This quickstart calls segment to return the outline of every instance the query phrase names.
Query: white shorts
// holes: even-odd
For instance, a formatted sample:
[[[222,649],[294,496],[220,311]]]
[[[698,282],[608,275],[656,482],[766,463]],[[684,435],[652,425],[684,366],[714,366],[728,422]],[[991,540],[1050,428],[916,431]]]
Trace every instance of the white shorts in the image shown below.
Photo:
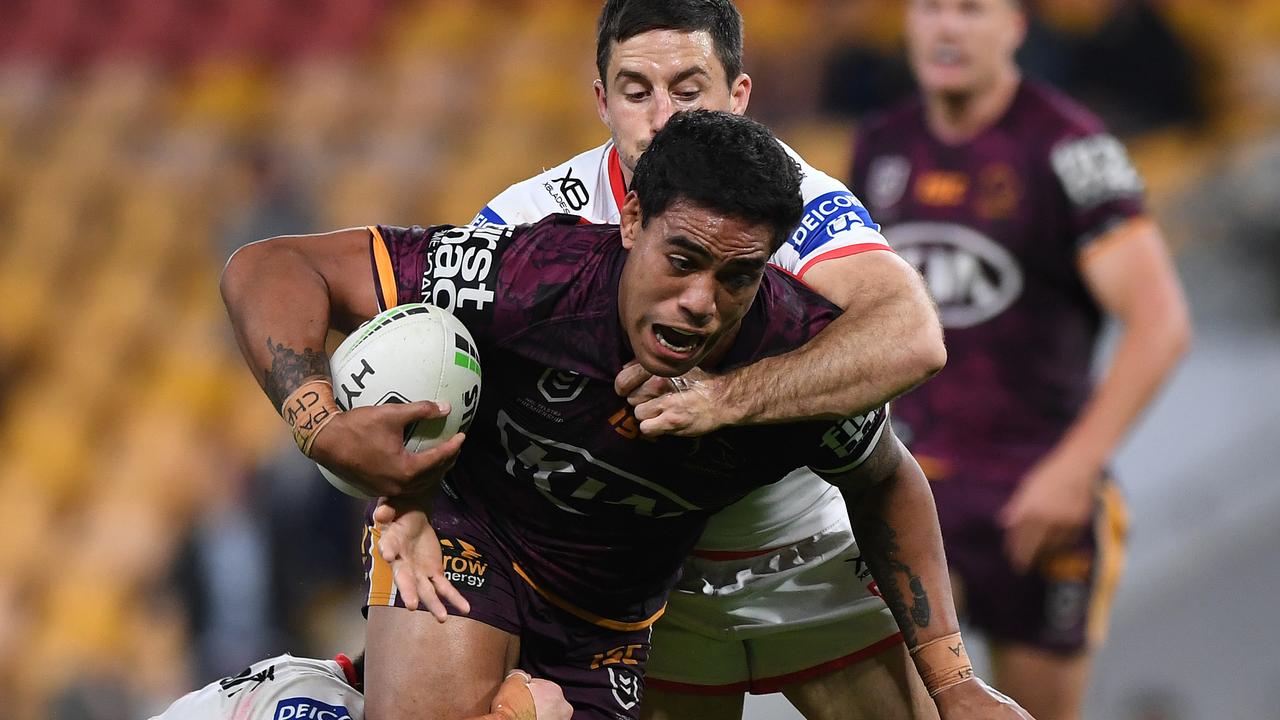
[[[901,642],[900,632],[861,558],[846,519],[810,538],[785,547],[756,553],[699,552],[687,560],[682,578],[670,596],[665,616],[654,626],[646,683],[659,690],[705,693],[775,693],[783,686],[857,663]]]

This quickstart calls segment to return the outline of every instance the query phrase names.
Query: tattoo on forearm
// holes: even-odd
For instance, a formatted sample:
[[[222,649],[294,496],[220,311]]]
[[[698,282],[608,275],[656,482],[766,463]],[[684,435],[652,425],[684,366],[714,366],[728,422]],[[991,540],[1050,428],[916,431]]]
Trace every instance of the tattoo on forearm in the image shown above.
[[[895,530],[882,519],[877,517],[859,524],[861,548],[874,575],[883,598],[898,622],[906,645],[910,647],[916,646],[916,629],[928,627],[931,620],[930,602],[922,580],[909,565],[898,559],[899,547]],[[902,589],[904,584],[912,595],[907,599]],[[904,576],[905,583],[900,582],[898,575]]]
[[[318,376],[327,377],[329,373],[329,363],[323,351],[305,347],[299,352],[282,344],[275,343],[269,336],[266,341],[272,359],[270,368],[266,371],[264,379],[264,390],[278,411],[286,398],[308,378]]]

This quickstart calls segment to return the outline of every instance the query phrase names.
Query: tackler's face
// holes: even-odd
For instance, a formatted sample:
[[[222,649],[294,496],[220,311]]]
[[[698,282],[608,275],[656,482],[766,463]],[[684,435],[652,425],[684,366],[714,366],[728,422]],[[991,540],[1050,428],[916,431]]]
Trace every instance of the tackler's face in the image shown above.
[[[921,88],[925,93],[972,94],[995,82],[1001,70],[1013,62],[1013,57],[1025,35],[1026,19],[1015,0],[910,0],[907,13],[906,34],[909,60]]]
[[[622,273],[619,291],[619,318],[636,358],[645,369],[659,376],[675,376],[688,372],[714,352],[725,350],[733,339],[758,290],[771,247],[770,227],[726,216],[681,199],[642,225],[638,200],[634,192],[629,194],[622,209],[622,243],[630,251]]]
[[[718,56],[711,36],[705,31],[652,30],[613,44],[605,77],[595,82],[597,106],[601,119],[609,127],[628,179],[653,137],[677,111],[705,109],[741,113],[745,112],[750,92],[750,78],[743,73],[730,81]]]

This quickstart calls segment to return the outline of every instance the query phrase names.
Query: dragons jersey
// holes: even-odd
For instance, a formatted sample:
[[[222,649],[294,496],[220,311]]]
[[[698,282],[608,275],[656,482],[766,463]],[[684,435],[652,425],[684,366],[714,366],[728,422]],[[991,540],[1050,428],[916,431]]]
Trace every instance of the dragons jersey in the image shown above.
[[[374,271],[383,305],[428,301],[452,311],[473,334],[484,371],[483,389],[471,428],[465,448],[446,481],[446,490],[486,525],[514,560],[516,572],[548,598],[557,598],[598,617],[629,623],[657,616],[684,559],[711,514],[802,465],[832,474],[855,468],[877,443],[887,419],[885,409],[841,421],[725,429],[699,438],[643,437],[625,399],[615,394],[612,381],[632,355],[618,317],[619,279],[626,256],[617,226],[582,224],[578,217],[557,214],[531,226],[371,228]],[[787,351],[804,343],[835,317],[839,310],[782,272],[770,267],[721,367],[728,368]]]
[[[552,213],[573,213],[595,223],[617,224],[626,189],[618,153],[611,140],[552,169],[514,185],[490,201],[475,218],[474,223],[532,223]],[[760,489],[712,520],[698,546],[703,549],[748,550],[778,547],[815,535],[841,519],[845,512],[839,492],[809,473],[799,473],[771,486]],[[795,151],[783,144],[789,155],[800,165],[803,175],[801,190],[805,204],[804,218],[770,261],[800,278],[818,262],[875,249],[890,249],[861,202],[839,181],[807,164]]]
[[[944,145],[929,131],[918,99],[862,127],[852,179],[865,195],[898,252],[922,272],[938,304],[947,335],[948,364],[938,376],[893,404],[900,432],[932,477],[955,475],[1012,484],[1057,441],[1076,416],[1091,389],[1090,366],[1101,317],[1078,269],[1084,252],[1139,225],[1131,222],[1142,215],[1142,184],[1122,145],[1091,115],[1055,91],[1024,80],[1004,117],[966,144]]]
[[[221,679],[179,698],[165,711],[151,720],[363,720],[364,698],[354,686],[355,672],[350,660],[343,655],[330,661],[295,657],[286,654],[255,663],[237,675]]]

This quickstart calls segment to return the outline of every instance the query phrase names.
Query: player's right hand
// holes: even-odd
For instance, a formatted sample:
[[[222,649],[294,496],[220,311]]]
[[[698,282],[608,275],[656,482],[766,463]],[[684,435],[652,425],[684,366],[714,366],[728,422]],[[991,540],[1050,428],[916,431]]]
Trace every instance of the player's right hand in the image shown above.
[[[390,404],[357,408],[339,413],[316,435],[311,455],[314,460],[372,496],[395,496],[421,494],[434,487],[455,459],[464,438],[460,433],[433,449],[413,453],[404,447],[404,428],[413,423],[446,417],[451,409],[448,403],[422,401],[405,404]]]
[[[941,720],[1035,720],[1030,714],[1010,698],[990,687],[975,675],[971,680],[960,683],[942,691],[934,699]]]

